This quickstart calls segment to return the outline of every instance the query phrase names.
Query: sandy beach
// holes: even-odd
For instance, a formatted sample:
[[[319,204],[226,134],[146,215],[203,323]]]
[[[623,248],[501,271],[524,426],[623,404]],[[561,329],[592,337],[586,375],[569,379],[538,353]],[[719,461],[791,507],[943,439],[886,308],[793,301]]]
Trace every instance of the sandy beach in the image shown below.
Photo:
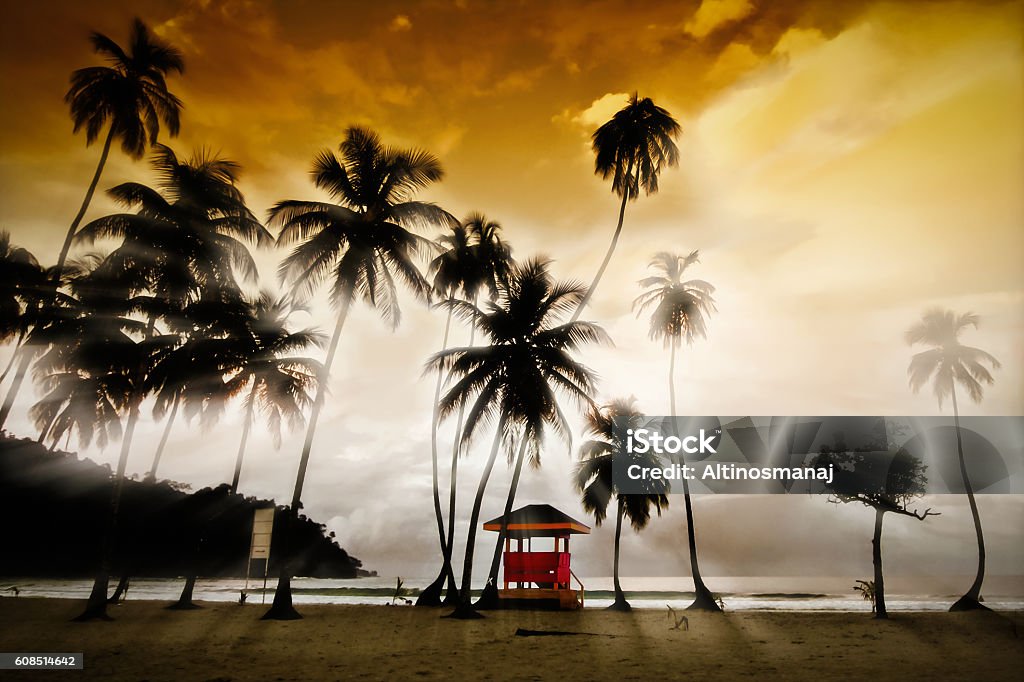
[[[69,623],[82,607],[77,601],[7,597],[0,600],[0,651],[84,652],[85,671],[6,673],[16,679],[246,680],[445,679],[545,680],[550,679],[723,679],[814,680],[823,678],[891,680],[1016,680],[1024,663],[1024,641],[1014,634],[1024,620],[1019,613],[1009,617],[988,613],[899,613],[886,623],[851,613],[757,612],[689,615],[689,631],[670,629],[666,612],[645,609],[623,614],[592,610],[574,613],[492,612],[483,621],[442,620],[438,611],[405,607],[359,606],[302,606],[302,621],[262,623],[260,605],[205,604],[203,609],[190,612],[165,611],[163,603],[131,601],[112,609],[114,622]],[[569,636],[515,636],[519,629],[586,633]]]

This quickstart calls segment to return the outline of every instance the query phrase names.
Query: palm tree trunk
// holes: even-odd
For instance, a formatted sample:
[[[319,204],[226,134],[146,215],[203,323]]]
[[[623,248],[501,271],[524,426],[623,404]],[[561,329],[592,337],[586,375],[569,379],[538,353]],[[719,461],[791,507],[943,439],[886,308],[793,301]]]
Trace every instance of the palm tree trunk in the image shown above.
[[[297,522],[304,480],[320,413],[324,404],[328,380],[342,331],[352,300],[353,292],[348,290],[343,297],[334,332],[329,345],[326,358],[318,381],[317,392],[311,411],[293,493],[289,514],[291,522]],[[281,548],[283,552],[280,562],[279,578],[272,607],[261,619],[267,620],[288,620],[301,619],[301,615],[293,608],[290,584],[291,571],[289,551],[290,523],[286,522],[283,528]]]
[[[0,378],[0,384],[5,380],[13,366],[21,350],[23,341],[26,333],[24,329],[19,331],[18,336],[13,346],[13,352]]]
[[[110,507],[108,513],[101,547],[100,564],[84,611],[74,620],[85,621],[98,618],[108,620],[106,612],[111,557],[116,541],[118,514],[126,467],[134,432],[139,416],[139,404],[137,400],[130,408],[126,428],[122,438],[120,454],[114,479]]]
[[[237,493],[241,470],[248,437],[252,425],[254,408],[258,386],[258,382],[254,377],[254,382],[249,397],[249,404],[247,405],[241,440],[237,456],[230,490],[231,494]]]
[[[517,491],[525,455],[527,443],[525,436],[523,436],[517,453],[514,471],[505,505],[500,529],[493,553],[488,575],[488,580],[478,601],[475,606],[479,609],[493,609],[498,607],[498,592],[497,583],[502,551],[507,535],[507,520],[512,510]]]
[[[614,541],[614,550],[613,581],[615,597],[613,604],[608,607],[609,610],[622,611],[630,611],[631,607],[626,599],[621,587],[619,575],[620,557],[620,545],[622,524],[625,506],[623,497],[620,493],[617,497],[617,504],[616,525]]]
[[[416,606],[441,606],[441,594],[446,577],[451,570],[450,561],[445,560],[446,550],[446,539],[445,528],[440,499],[438,463],[437,435],[439,419],[439,404],[444,375],[440,368],[437,373],[433,402],[431,432],[432,484],[433,499],[436,521],[438,528],[440,546],[442,553],[442,568],[437,578],[422,591],[415,602]],[[449,305],[443,337],[441,352],[447,351],[451,323],[453,315],[453,309],[451,305],[453,298],[449,297]]]
[[[129,586],[130,577],[128,573],[126,569],[120,577],[117,585],[113,594],[108,598],[107,603],[116,605],[124,599]]]
[[[115,134],[115,127],[112,123],[109,129],[97,167],[78,213],[70,226],[60,252],[57,263],[57,273],[63,268],[75,235],[92,199],[108,157],[110,148]]]
[[[198,577],[194,574],[187,575],[187,577],[178,601],[168,606],[167,609],[172,610],[193,610],[203,608],[193,602],[193,591]]]
[[[696,546],[693,509],[688,480],[684,476],[682,480],[684,495],[684,503],[687,519],[687,537],[692,578],[694,582],[695,600],[687,609],[699,610],[722,611],[714,596],[704,583],[700,572]],[[670,346],[669,389],[671,418],[676,418],[676,401],[674,380],[676,349],[679,344],[679,339],[671,339]],[[680,464],[685,465],[685,454],[679,453]]]
[[[443,605],[454,606],[459,603],[459,592],[455,582],[452,563],[452,559],[454,551],[454,531],[456,516],[456,497],[459,456],[461,450],[460,436],[464,419],[465,405],[461,403],[458,413],[452,450],[451,461],[447,541],[445,549],[445,561],[448,565],[448,586]],[[475,339],[475,323],[470,328],[469,347],[473,346]],[[477,304],[477,297],[474,297],[474,308]]]
[[[958,454],[958,460],[960,471],[968,499],[976,534],[978,549],[978,566],[976,576],[967,593],[951,606],[950,611],[959,611],[981,609],[985,609],[981,602],[981,589],[985,573],[986,559],[986,553],[983,532],[979,512],[972,485],[970,481],[966,466],[959,420],[958,407],[954,382],[952,389],[952,399]]]
[[[39,444],[43,445],[46,439],[49,435],[61,411],[57,410],[49,420],[38,436],[37,441]]]
[[[58,258],[57,265],[54,271],[55,282],[59,283],[60,273],[66,261],[74,237],[90,203],[108,157],[115,130],[113,125],[111,125],[95,172],[78,213],[70,226]],[[0,408],[0,428],[2,428],[13,406],[14,401],[20,389],[27,369],[31,361],[32,353],[25,352],[18,365],[17,373],[3,404]]]
[[[501,443],[506,421],[506,415],[502,414],[497,425],[494,440],[489,457],[479,482],[471,514],[467,537],[467,541],[459,602],[454,611],[449,617],[464,619],[484,617],[473,608],[471,601],[471,588],[472,572],[476,533],[479,520],[483,496],[497,456]]]
[[[572,314],[571,323],[577,322],[597,288],[611,259],[611,254],[615,253],[615,247],[618,243],[618,238],[623,230],[623,219],[626,215],[626,203],[630,198],[629,190],[623,192],[623,200],[618,209],[618,222],[615,226],[615,230],[611,236],[611,242],[608,246],[608,250],[594,276],[594,280],[580,302],[580,306]],[[630,175],[633,171],[633,160],[631,158],[630,163],[626,170],[626,174]]]
[[[881,540],[882,536],[882,525],[885,511],[876,508],[875,513],[874,535],[872,540],[874,577],[875,589],[875,619],[887,619],[888,617],[885,603],[884,590],[884,581],[882,567]]]
[[[146,480],[155,480],[157,469],[168,441],[170,432],[174,423],[181,399],[181,394],[179,391],[175,396],[170,414],[168,415],[167,420],[161,439],[155,452],[153,462],[150,470],[146,476]]]
[[[111,125],[95,172],[79,211],[68,230],[65,240],[60,252],[54,274],[55,282],[59,283],[60,273],[65,263],[75,234],[90,203],[109,154],[110,147],[114,136],[114,126]],[[21,387],[27,369],[31,361],[32,353],[24,352],[20,360],[14,381],[9,390],[3,405],[0,409],[0,428],[2,428],[13,406],[14,401]]]
[[[32,354],[29,348],[23,348],[18,363],[14,378],[5,397],[2,407],[0,407],[0,429],[4,426],[19,392],[28,369],[32,361],[33,352]]]

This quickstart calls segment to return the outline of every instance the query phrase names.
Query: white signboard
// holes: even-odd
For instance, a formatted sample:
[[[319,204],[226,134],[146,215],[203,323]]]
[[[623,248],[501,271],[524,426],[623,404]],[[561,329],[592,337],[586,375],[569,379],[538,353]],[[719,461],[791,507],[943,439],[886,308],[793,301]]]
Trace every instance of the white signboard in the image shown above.
[[[274,518],[274,508],[254,509],[254,516],[252,538],[250,555],[250,559],[260,559],[265,560],[269,559]]]

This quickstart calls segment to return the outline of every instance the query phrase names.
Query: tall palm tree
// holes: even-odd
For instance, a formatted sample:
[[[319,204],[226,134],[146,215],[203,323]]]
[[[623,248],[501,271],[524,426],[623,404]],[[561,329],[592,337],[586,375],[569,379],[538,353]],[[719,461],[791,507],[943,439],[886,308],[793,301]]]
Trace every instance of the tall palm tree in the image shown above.
[[[321,362],[297,354],[313,346],[322,348],[326,341],[322,334],[311,328],[295,331],[289,331],[288,319],[299,307],[289,297],[276,297],[264,291],[257,299],[248,303],[250,312],[244,333],[230,338],[231,352],[235,357],[233,375],[225,382],[228,395],[246,395],[243,402],[245,413],[241,438],[229,493],[236,494],[248,437],[258,409],[262,414],[276,448],[280,448],[282,423],[294,430],[305,425],[304,413],[313,403],[312,393],[317,385],[317,378],[323,374]]]
[[[90,37],[94,50],[108,61],[108,65],[83,68],[72,73],[70,87],[65,97],[74,125],[74,133],[85,128],[87,145],[94,143],[99,137],[104,127],[108,129],[100,159],[79,211],[69,228],[57,261],[58,268],[63,266],[77,230],[87,210],[107,160],[111,145],[116,138],[120,142],[123,152],[133,159],[142,158],[148,146],[156,144],[162,124],[172,138],[178,134],[182,102],[168,90],[165,78],[173,72],[182,73],[185,67],[182,55],[176,48],[154,36],[140,19],[133,20],[130,42],[127,52],[104,33],[93,32]]]
[[[75,426],[86,443],[95,425],[100,425],[101,442],[113,431],[110,422],[125,420],[120,450],[100,554],[101,560],[86,607],[77,620],[105,618],[111,558],[114,551],[118,514],[124,475],[141,404],[147,394],[146,378],[151,368],[175,341],[174,337],[155,334],[155,314],[149,309],[151,298],[131,295],[118,280],[109,278],[106,272],[98,270],[74,284],[74,302],[66,307],[67,313],[50,324],[45,331],[48,349],[35,368],[44,386],[53,388],[42,401],[61,410],[55,421],[55,438]],[[148,323],[134,318],[138,312],[149,318]]]
[[[640,285],[645,291],[633,303],[638,316],[653,306],[650,324],[650,338],[661,341],[670,349],[669,375],[670,415],[676,417],[675,378],[675,360],[677,351],[683,340],[690,346],[697,337],[706,338],[706,318],[715,310],[713,296],[714,286],[700,279],[682,280],[689,267],[699,262],[699,251],[693,251],[686,257],[664,252],[655,255],[649,265],[658,273],[640,281]],[[721,610],[714,596],[704,583],[700,573],[696,546],[694,517],[688,481],[683,477],[684,502],[687,518],[688,543],[692,577],[695,585],[695,600],[689,608],[717,611]]]
[[[433,288],[437,295],[449,303],[441,351],[447,350],[453,309],[450,303],[460,296],[476,305],[481,289],[486,289],[492,299],[497,296],[499,284],[506,281],[512,264],[511,249],[500,237],[501,225],[478,213],[472,213],[461,224],[452,227],[450,233],[442,235],[437,241],[443,250],[430,264]],[[438,577],[420,593],[415,604],[423,606],[435,606],[443,604],[440,595],[446,579],[449,589],[443,603],[452,604],[457,602],[457,588],[451,563],[454,529],[458,464],[460,450],[458,434],[452,445],[447,536],[440,501],[437,446],[438,411],[444,375],[438,370],[435,388],[431,435],[432,475],[435,509],[443,561]],[[460,408],[455,428],[456,435],[461,431],[464,411]],[[468,346],[474,344],[475,326],[471,325]]]
[[[294,518],[298,513],[305,474],[336,350],[351,303],[358,295],[395,327],[399,324],[396,277],[417,296],[426,300],[431,289],[414,263],[415,256],[432,251],[433,243],[412,233],[410,229],[448,226],[458,223],[451,215],[434,204],[413,200],[415,192],[440,180],[444,173],[437,158],[422,150],[403,150],[384,146],[377,134],[364,128],[350,127],[340,145],[340,155],[323,150],[314,161],[312,173],[315,186],[329,193],[335,203],[312,201],[281,201],[270,210],[270,222],[281,227],[278,244],[297,244],[280,266],[280,276],[294,287],[298,296],[305,297],[330,277],[332,300],[338,316],[328,348],[308,423],[290,510]],[[289,568],[283,561],[274,603],[264,618],[292,619],[301,617],[292,607]]]
[[[940,409],[946,397],[951,398],[957,439],[957,452],[960,471],[971,510],[978,546],[978,565],[975,579],[969,589],[949,610],[956,611],[986,608],[981,603],[981,589],[985,572],[986,553],[980,516],[966,466],[960,429],[956,386],[960,384],[973,402],[980,403],[983,397],[983,384],[990,385],[995,381],[985,364],[997,370],[1001,365],[996,358],[983,350],[961,344],[959,338],[965,329],[978,326],[980,318],[974,313],[957,314],[950,310],[936,308],[927,311],[905,334],[905,341],[912,346],[920,344],[930,348],[914,355],[908,367],[909,385],[915,393],[931,380]]]
[[[580,449],[580,462],[575,469],[575,485],[581,493],[584,509],[594,515],[596,525],[600,526],[604,521],[612,495],[616,497],[616,523],[614,545],[614,566],[613,575],[615,599],[609,610],[630,611],[631,607],[621,588],[619,576],[620,542],[623,517],[628,518],[633,529],[638,532],[645,528],[651,517],[651,506],[659,514],[669,506],[669,481],[662,480],[647,481],[647,491],[642,494],[624,494],[615,487],[613,476],[614,468],[635,463],[645,466],[659,466],[657,457],[651,453],[641,454],[629,453],[614,424],[617,419],[631,423],[642,416],[635,408],[635,398],[615,400],[600,408],[592,408],[587,415],[587,432],[595,438],[585,442]]]
[[[589,404],[594,384],[594,374],[570,356],[584,344],[609,341],[602,328],[587,322],[560,323],[561,318],[577,307],[586,290],[577,282],[555,282],[544,259],[533,259],[513,267],[506,283],[500,286],[497,300],[487,303],[483,311],[468,301],[450,302],[459,316],[473,321],[488,342],[484,347],[451,348],[434,356],[427,368],[450,373],[455,383],[442,399],[439,411],[442,420],[463,406],[470,406],[462,433],[463,447],[471,443],[480,426],[494,419],[498,420],[490,453],[477,488],[469,526],[459,602],[452,616],[460,618],[480,617],[470,602],[474,548],[483,496],[498,453],[502,446],[511,454],[515,440],[522,444],[516,456],[516,468],[520,471],[524,457],[539,464],[540,446],[546,427],[569,442],[569,425],[557,401],[558,393],[578,404]]]
[[[183,396],[192,406],[199,395],[205,403],[216,397],[211,391],[221,383],[218,368],[223,366],[223,343],[210,340],[231,331],[227,319],[244,317],[235,272],[251,283],[256,280],[256,265],[244,242],[267,247],[274,239],[247,207],[244,196],[237,187],[239,165],[201,150],[183,161],[168,146],[156,145],[151,164],[159,181],[155,189],[133,181],[111,188],[108,193],[131,213],[118,213],[98,218],[82,228],[76,240],[89,243],[102,238],[122,239],[122,244],[104,259],[101,267],[130,279],[132,289],[147,292],[163,303],[161,313],[187,340],[162,363],[175,369],[161,373],[159,366],[153,378],[163,377],[154,414],[160,418],[171,409],[148,476],[154,476]],[[201,312],[207,319],[196,326],[195,314]]]
[[[184,404],[186,418],[190,421],[199,414],[204,429],[215,424],[228,398],[223,378],[237,362],[231,346],[245,325],[246,305],[234,292],[203,291],[203,297],[166,316],[165,323],[179,340],[178,344],[151,369],[147,380],[151,391],[155,394],[153,413],[156,420],[166,417],[165,427],[146,478],[154,480],[180,406]]]
[[[659,176],[664,167],[675,167],[678,163],[678,150],[675,141],[682,129],[668,111],[658,106],[649,98],[640,99],[635,92],[624,107],[592,134],[592,147],[595,154],[595,172],[605,180],[612,178],[612,191],[621,198],[617,224],[607,252],[591,284],[572,319],[577,320],[593,295],[614,253],[621,232],[627,202],[638,198],[641,188],[647,196],[657,192]]]

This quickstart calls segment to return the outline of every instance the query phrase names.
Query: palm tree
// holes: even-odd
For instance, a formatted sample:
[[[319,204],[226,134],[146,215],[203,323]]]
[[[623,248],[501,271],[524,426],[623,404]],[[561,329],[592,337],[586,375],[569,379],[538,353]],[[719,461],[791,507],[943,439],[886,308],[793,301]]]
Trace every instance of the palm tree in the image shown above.
[[[70,87],[64,99],[69,104],[75,132],[85,128],[87,145],[96,142],[105,125],[108,130],[99,162],[78,213],[70,225],[59,255],[53,277],[56,284],[67,258],[68,252],[97,186],[114,139],[120,140],[123,151],[134,159],[141,158],[148,145],[155,145],[162,122],[171,136],[177,135],[182,102],[167,90],[165,76],[172,72],[182,73],[184,66],[180,51],[153,36],[142,21],[135,18],[128,53],[107,36],[97,32],[90,34],[94,50],[108,59],[111,65],[82,68],[72,73]],[[42,350],[22,353],[0,417],[0,428],[5,421],[33,358]]]
[[[512,262],[511,249],[500,237],[501,226],[478,213],[472,213],[461,224],[452,227],[450,234],[444,234],[438,241],[443,251],[430,264],[434,291],[449,303],[441,352],[447,350],[453,308],[450,304],[460,293],[465,300],[477,303],[480,290],[486,288],[492,300],[497,294],[499,284],[506,281]],[[435,510],[443,559],[443,564],[438,577],[417,596],[417,606],[437,606],[443,604],[440,595],[444,582],[448,581],[448,591],[443,603],[452,604],[457,603],[457,589],[451,564],[454,530],[458,461],[460,450],[457,435],[452,446],[447,536],[440,504],[438,472],[437,433],[439,418],[437,411],[444,377],[439,370],[435,387],[431,434],[432,476]],[[461,431],[465,411],[460,408],[455,429],[456,435]],[[468,346],[474,344],[475,326],[471,325]]]
[[[186,418],[190,421],[199,414],[203,428],[214,425],[228,398],[223,378],[236,363],[236,355],[231,349],[239,330],[244,328],[247,309],[243,300],[233,292],[205,291],[200,299],[166,316],[165,321],[179,341],[175,348],[164,356],[151,370],[148,377],[148,384],[155,397],[153,412],[155,420],[167,417],[165,427],[146,478],[154,480],[180,406],[184,403]]]
[[[83,68],[73,72],[65,101],[70,107],[75,132],[85,128],[87,146],[95,142],[106,125],[108,129],[99,162],[80,209],[69,228],[57,262],[58,268],[63,266],[74,237],[91,201],[114,140],[120,141],[123,152],[133,159],[142,158],[148,146],[156,144],[162,123],[172,138],[178,134],[181,101],[168,91],[165,77],[173,72],[182,73],[184,68],[183,56],[177,49],[152,35],[142,20],[134,19],[129,47],[126,51],[104,34],[93,32],[90,37],[94,50],[108,61],[109,65]]]
[[[80,242],[91,243],[98,239],[118,239],[123,241],[119,247],[96,263],[109,280],[117,279],[126,290],[149,293],[164,303],[154,314],[166,316],[200,297],[203,291],[217,289],[229,294],[237,288],[235,273],[240,273],[246,281],[255,282],[257,272],[254,260],[243,242],[264,246],[273,243],[273,238],[246,206],[244,197],[237,187],[239,165],[201,151],[182,162],[169,147],[157,144],[151,165],[159,180],[156,188],[131,182],[112,187],[107,193],[132,213],[116,213],[96,219],[82,228],[75,237]],[[25,351],[18,365],[17,372],[0,411],[0,427],[7,418],[33,354]]]
[[[264,291],[257,300],[248,303],[249,313],[245,333],[230,338],[231,352],[236,358],[233,376],[225,382],[228,395],[246,394],[243,404],[245,411],[242,434],[229,493],[236,494],[248,437],[258,408],[272,436],[275,448],[280,448],[282,423],[294,430],[305,424],[304,413],[313,403],[312,392],[317,387],[317,378],[323,374],[321,363],[308,357],[296,355],[312,346],[323,348],[326,340],[323,335],[311,328],[295,331],[288,330],[288,318],[300,308],[289,298],[276,297]]]
[[[155,315],[150,297],[132,296],[119,280],[113,279],[101,268],[72,283],[74,297],[40,334],[45,335],[48,349],[35,366],[43,387],[52,388],[41,403],[59,411],[54,421],[54,439],[76,427],[84,443],[88,443],[95,427],[99,426],[101,444],[113,433],[121,433],[121,446],[100,553],[101,561],[86,608],[77,620],[105,618],[111,558],[114,550],[119,505],[125,470],[142,401],[147,395],[146,378],[151,368],[175,342],[175,338],[155,334]],[[148,323],[133,318],[138,311],[150,318]],[[126,423],[122,433],[120,425],[122,418]]]
[[[252,283],[256,278],[256,264],[243,241],[266,247],[274,240],[246,206],[245,199],[237,187],[239,168],[234,162],[216,157],[202,150],[182,162],[169,147],[157,144],[151,165],[159,180],[156,188],[131,182],[112,187],[108,193],[126,208],[136,211],[103,216],[82,228],[76,239],[87,243],[104,238],[122,238],[122,245],[106,257],[100,267],[129,279],[133,289],[150,293],[163,303],[161,314],[166,320],[179,320],[176,332],[189,338],[163,364],[174,369],[164,373],[158,370],[154,377],[164,377],[154,412],[158,419],[171,409],[148,476],[154,477],[182,397],[202,395],[207,402],[212,398],[212,376],[217,373],[219,359],[210,353],[223,352],[223,343],[211,343],[209,337],[223,335],[225,322],[233,308],[236,319],[241,314],[236,272]],[[209,307],[204,314],[209,318],[200,330],[189,318]]]
[[[0,383],[6,378],[32,325],[33,315],[41,301],[46,275],[33,254],[26,249],[12,245],[8,231],[0,231],[0,344],[14,339],[13,348],[11,357],[0,378]]]
[[[612,177],[612,191],[621,198],[617,225],[607,252],[588,290],[572,320],[578,319],[597,287],[614,253],[621,231],[627,202],[638,198],[641,187],[648,196],[657,192],[659,175],[664,167],[675,167],[678,163],[678,150],[675,141],[681,131],[680,126],[667,110],[657,106],[649,97],[641,99],[634,92],[626,106],[596,130],[592,137],[592,147],[595,154],[595,172],[605,180]]]
[[[974,313],[957,314],[952,311],[935,308],[927,311],[905,334],[905,341],[912,346],[920,344],[930,348],[914,355],[908,367],[909,385],[915,393],[931,380],[940,409],[946,397],[951,397],[957,441],[959,467],[972,514],[978,546],[978,566],[976,576],[970,588],[949,610],[956,611],[986,608],[981,603],[981,589],[985,571],[985,545],[979,512],[966,466],[960,429],[956,385],[960,385],[975,404],[983,399],[983,384],[991,385],[994,380],[985,363],[997,370],[1001,365],[996,358],[981,349],[963,345],[959,341],[960,334],[968,327],[978,327],[980,317]]]
[[[693,251],[686,257],[664,252],[655,255],[649,265],[658,273],[640,281],[640,285],[645,291],[633,303],[638,316],[653,306],[650,327],[650,338],[661,341],[670,349],[669,375],[670,415],[676,417],[675,378],[675,360],[677,350],[684,339],[689,346],[697,337],[706,338],[706,317],[715,310],[713,297],[714,287],[706,281],[696,279],[684,281],[683,276],[689,267],[699,262],[699,251]],[[721,611],[712,592],[705,586],[699,570],[691,498],[687,479],[683,478],[684,501],[687,518],[688,542],[691,571],[695,586],[695,602],[688,608]]]
[[[609,340],[602,328],[587,322],[560,323],[560,318],[577,307],[586,290],[576,282],[555,282],[548,271],[548,261],[535,258],[513,267],[507,281],[499,289],[498,298],[481,309],[466,301],[450,302],[458,316],[472,320],[487,340],[487,346],[452,348],[434,356],[427,368],[450,373],[455,383],[441,401],[439,413],[442,420],[463,406],[470,406],[462,433],[462,446],[471,443],[480,425],[496,418],[497,426],[489,457],[479,482],[471,514],[459,602],[452,616],[460,618],[480,617],[469,601],[476,534],[483,496],[499,450],[503,444],[510,454],[517,449],[516,470],[520,472],[525,456],[539,466],[540,444],[546,427],[569,442],[569,425],[556,399],[559,393],[579,404],[589,404],[595,378],[591,371],[571,358],[571,353],[588,343]],[[505,508],[510,506],[516,489],[513,485]],[[511,447],[518,438],[520,448]]]
[[[615,599],[609,610],[627,611],[632,610],[621,588],[619,577],[620,544],[622,521],[624,517],[629,519],[634,531],[638,532],[645,528],[651,517],[652,504],[660,517],[662,509],[668,508],[669,483],[664,480],[647,481],[648,489],[644,494],[624,494],[616,489],[613,477],[613,469],[634,462],[643,466],[659,466],[657,457],[651,453],[643,454],[628,453],[615,425],[616,420],[628,420],[629,424],[643,416],[634,408],[635,398],[615,400],[599,409],[593,407],[587,415],[587,430],[594,438],[585,442],[580,449],[580,461],[575,470],[575,485],[581,493],[584,509],[594,515],[596,525],[600,526],[606,517],[608,505],[614,492],[617,505],[614,550],[614,583]],[[622,462],[619,458],[628,458],[628,463]]]
[[[236,273],[249,283],[257,280],[257,267],[245,243],[269,247],[274,241],[270,233],[246,206],[245,197],[238,188],[239,165],[201,150],[185,160],[180,160],[170,147],[157,144],[150,163],[159,180],[155,188],[131,182],[112,187],[107,193],[120,204],[136,212],[113,214],[96,219],[83,227],[77,237],[77,241],[90,243],[102,238],[123,240],[123,244],[106,258],[104,267],[127,273],[136,288],[146,288],[177,310],[202,297],[204,291],[219,291],[230,297],[237,290]]]
[[[444,177],[439,160],[422,150],[402,150],[384,146],[378,135],[361,127],[350,127],[340,145],[340,156],[325,150],[315,159],[312,172],[315,186],[329,193],[335,203],[312,201],[283,201],[271,208],[271,223],[281,226],[278,244],[298,244],[281,264],[280,275],[304,298],[330,276],[332,281],[332,301],[337,310],[337,321],[328,348],[308,423],[290,510],[292,517],[297,517],[306,470],[331,368],[349,308],[357,295],[378,311],[396,328],[399,322],[396,277],[422,299],[428,298],[430,287],[414,263],[416,255],[433,250],[432,242],[414,234],[409,229],[448,226],[458,223],[450,214],[433,204],[412,199],[415,193]],[[274,602],[264,619],[292,619],[301,617],[292,607],[289,568],[283,561]]]

